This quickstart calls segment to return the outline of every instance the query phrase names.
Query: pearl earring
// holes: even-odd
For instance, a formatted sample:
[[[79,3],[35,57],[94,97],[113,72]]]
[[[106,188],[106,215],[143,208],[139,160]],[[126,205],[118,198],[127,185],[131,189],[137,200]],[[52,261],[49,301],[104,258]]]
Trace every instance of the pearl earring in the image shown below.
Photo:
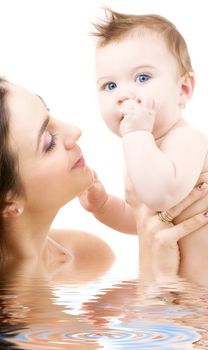
[[[22,214],[23,210],[22,208],[15,207],[13,211],[14,211],[14,213],[18,215]]]

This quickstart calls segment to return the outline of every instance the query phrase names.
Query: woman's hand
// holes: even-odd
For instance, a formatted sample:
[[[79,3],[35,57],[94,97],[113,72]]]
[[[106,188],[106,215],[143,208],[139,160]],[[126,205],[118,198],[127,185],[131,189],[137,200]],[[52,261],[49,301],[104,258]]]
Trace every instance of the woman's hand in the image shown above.
[[[174,225],[172,222],[162,222],[158,215],[153,215],[149,213],[146,213],[143,227],[140,233],[140,253],[139,257],[140,261],[140,267],[141,279],[146,280],[163,281],[172,280],[177,277],[177,274],[180,261],[180,254],[178,244],[178,240],[193,232],[203,226],[208,224],[208,185],[204,183],[194,188],[188,197],[172,209],[168,210],[168,214],[174,218],[185,211],[188,208],[195,207],[196,203],[200,203],[199,208],[204,208],[199,214],[198,211],[194,212],[194,216]]]
[[[198,182],[198,186],[195,187],[188,197],[187,196],[181,204],[182,205],[180,208],[180,204],[175,207],[175,212],[173,212],[174,222],[174,224],[180,223],[188,218],[190,218],[197,214],[207,210],[208,206],[208,196],[203,197],[205,192],[206,194],[206,187],[208,183],[208,173],[202,173],[200,177]]]

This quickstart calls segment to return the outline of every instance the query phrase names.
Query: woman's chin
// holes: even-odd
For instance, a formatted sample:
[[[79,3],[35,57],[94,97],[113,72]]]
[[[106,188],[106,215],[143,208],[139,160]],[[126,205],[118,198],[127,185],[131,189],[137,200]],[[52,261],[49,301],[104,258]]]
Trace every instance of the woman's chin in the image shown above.
[[[93,184],[94,180],[94,173],[91,168],[88,168],[90,172],[89,175],[88,184],[86,189],[87,189]]]
[[[81,183],[82,182],[81,188],[82,186],[82,192],[86,190],[93,184],[94,180],[94,172],[90,167],[86,166],[85,165],[85,170],[83,176]]]
[[[85,165],[84,167],[77,168],[76,171],[76,176],[74,173],[73,179],[71,178],[69,183],[68,184],[68,192],[65,192],[65,194],[67,193],[67,202],[68,202],[79,196],[82,193],[87,190],[93,184],[94,180],[94,173],[91,168]]]

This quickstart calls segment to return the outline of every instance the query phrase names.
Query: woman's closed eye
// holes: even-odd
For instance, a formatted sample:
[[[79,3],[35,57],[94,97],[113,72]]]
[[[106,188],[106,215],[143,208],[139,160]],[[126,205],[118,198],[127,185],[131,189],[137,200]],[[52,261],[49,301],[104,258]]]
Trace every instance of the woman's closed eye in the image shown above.
[[[46,131],[44,143],[43,151],[47,153],[48,152],[52,151],[53,149],[56,145],[56,136],[57,138],[56,134],[54,134],[48,131]]]
[[[150,78],[150,75],[144,73],[140,73],[142,74],[137,75],[135,81],[136,82],[142,84],[140,83],[145,83],[150,80],[151,76]]]

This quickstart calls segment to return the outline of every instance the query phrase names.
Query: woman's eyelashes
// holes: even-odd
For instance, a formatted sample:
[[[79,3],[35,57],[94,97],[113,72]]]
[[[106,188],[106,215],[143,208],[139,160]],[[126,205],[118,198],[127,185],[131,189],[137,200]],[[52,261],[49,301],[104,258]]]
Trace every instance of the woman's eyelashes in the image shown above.
[[[45,141],[44,143],[44,147],[43,151],[46,153],[52,151],[56,145],[56,141],[57,135],[52,133],[48,131],[46,131]]]

